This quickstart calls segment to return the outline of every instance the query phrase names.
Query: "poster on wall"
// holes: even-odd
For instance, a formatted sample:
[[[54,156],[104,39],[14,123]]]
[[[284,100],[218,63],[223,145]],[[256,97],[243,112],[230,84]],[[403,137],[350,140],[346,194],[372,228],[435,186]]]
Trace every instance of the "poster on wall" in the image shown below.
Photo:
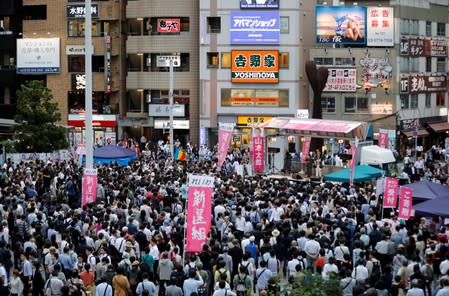
[[[240,8],[243,9],[279,9],[279,1],[281,0],[240,0]]]
[[[16,70],[18,74],[39,74],[60,73],[60,38],[24,38],[22,39],[17,39],[17,66]]]
[[[232,60],[231,73],[231,83],[279,83],[279,63],[278,65],[279,53],[277,50],[237,50],[232,52],[231,56]]]
[[[330,68],[328,77],[326,85],[322,92],[356,92],[356,85],[357,71],[356,69],[340,68]]]
[[[367,7],[367,46],[378,46],[380,47],[385,46],[390,47],[394,46],[394,8],[390,7]]]
[[[316,6],[316,44],[353,44],[362,45],[366,44],[366,7],[356,6]]]
[[[250,45],[254,44],[275,45],[279,45],[280,31],[280,19],[279,12],[271,11],[231,11],[231,18],[230,28],[231,38],[231,45]]]

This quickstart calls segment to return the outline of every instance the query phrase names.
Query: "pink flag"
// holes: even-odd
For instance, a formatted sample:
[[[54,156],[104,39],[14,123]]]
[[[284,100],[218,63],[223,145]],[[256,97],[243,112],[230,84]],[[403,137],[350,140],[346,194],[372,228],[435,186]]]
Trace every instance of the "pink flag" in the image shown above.
[[[357,149],[358,141],[355,141],[351,150],[352,153],[352,157],[350,165],[350,186],[352,186],[353,185],[354,173],[356,161],[357,155]]]
[[[397,206],[398,183],[398,179],[388,177],[388,178],[385,179],[384,190],[384,194],[383,207],[386,208],[393,208]]]
[[[85,168],[84,171],[82,182],[82,206],[83,206],[90,203],[94,203],[96,201],[96,197],[97,175],[97,169],[89,169]]]
[[[400,189],[400,200],[398,218],[401,219],[407,220],[411,217],[412,213],[412,188],[402,187]]]
[[[188,175],[188,192],[186,238],[186,252],[201,252],[204,244],[207,240],[211,225],[211,202],[214,183],[214,177],[194,175]]]
[[[252,140],[253,148],[253,164],[254,172],[258,173],[259,172],[263,172],[264,170],[264,162],[265,158],[264,151],[264,137],[262,136],[253,136]]]
[[[311,137],[304,137],[304,141],[302,143],[302,157],[301,162],[304,163],[308,161],[309,157],[310,145],[311,141]]]
[[[388,132],[385,130],[380,130],[379,134],[378,145],[379,147],[383,148],[387,148],[388,146]]]
[[[218,154],[219,152],[217,166],[221,167],[225,160],[227,155],[229,145],[230,145],[232,137],[232,133],[234,126],[234,124],[219,123],[218,142]]]

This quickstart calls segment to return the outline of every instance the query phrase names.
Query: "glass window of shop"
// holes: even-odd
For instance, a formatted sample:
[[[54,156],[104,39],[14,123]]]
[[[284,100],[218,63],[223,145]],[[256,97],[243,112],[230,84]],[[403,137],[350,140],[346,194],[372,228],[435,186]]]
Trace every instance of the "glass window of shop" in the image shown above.
[[[68,37],[84,37],[85,27],[85,22],[82,20],[70,20],[67,22],[68,26]],[[92,22],[92,36],[95,37],[99,37],[103,36],[110,31],[110,26],[108,21],[104,21],[94,20]]]
[[[247,106],[266,107],[289,107],[289,93],[288,89],[227,89],[223,88],[225,89],[221,89],[221,106],[232,107],[243,107]]]

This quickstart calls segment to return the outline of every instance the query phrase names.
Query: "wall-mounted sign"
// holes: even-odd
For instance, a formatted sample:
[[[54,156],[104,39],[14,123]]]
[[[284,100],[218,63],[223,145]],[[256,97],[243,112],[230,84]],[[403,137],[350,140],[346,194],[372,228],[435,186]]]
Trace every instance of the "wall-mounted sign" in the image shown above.
[[[371,104],[371,114],[381,115],[386,114],[392,114],[393,112],[393,108],[392,104]]]
[[[71,87],[72,91],[76,91],[85,90],[86,84],[86,78],[85,74],[72,74],[71,81]]]
[[[107,34],[104,39],[104,64],[105,66],[104,77],[105,93],[111,93],[112,91],[112,59],[111,61],[112,43],[111,45],[112,40],[111,35]]]
[[[383,58],[371,57],[368,53],[364,58],[360,59],[360,65],[362,66],[361,77],[361,83],[366,87],[377,87],[380,85],[384,85],[385,83],[389,83],[392,72],[392,67],[389,61],[388,57]]]
[[[154,117],[166,117],[170,116],[170,105],[166,104],[149,104],[148,106],[149,112],[149,116]],[[173,107],[173,116],[176,117],[184,117],[185,115],[185,105],[181,104],[174,104]]]
[[[161,56],[157,56],[156,61],[157,68],[158,67],[169,67],[170,65],[170,61],[172,61],[173,68],[174,67],[180,67],[181,65],[181,59],[179,55],[178,56],[174,56],[162,55]]]
[[[155,119],[154,122],[154,128],[157,129],[169,129],[170,127],[170,122],[169,120]],[[173,120],[173,128],[176,129],[188,129],[190,128],[189,121],[190,120]]]
[[[95,127],[116,127],[117,125],[117,119],[116,115],[102,115],[94,114],[92,119],[94,128]],[[80,127],[84,127],[85,125],[85,114],[69,114],[68,117],[68,125],[71,126]]]
[[[328,77],[326,85],[322,92],[356,92],[356,85],[357,71],[356,69],[340,68],[330,68]]]
[[[181,22],[179,18],[172,18],[168,19],[164,18],[162,19],[158,19],[157,22],[157,32],[162,33],[176,33],[180,32],[181,26]]]
[[[447,41],[445,40],[427,39],[402,37],[400,41],[400,55],[404,56],[419,57],[423,56],[426,57],[447,57]]]
[[[446,57],[447,55],[447,41],[445,40],[430,40],[430,56],[435,57]]]
[[[17,39],[17,66],[16,71],[20,74],[37,74],[60,73],[60,38],[24,38],[22,39]]]
[[[271,119],[273,117],[271,116],[238,116],[237,119],[237,126],[251,126],[261,124]]]
[[[230,23],[231,41],[231,45],[250,45],[254,44],[277,45],[279,44],[280,32],[280,21],[279,12],[269,11],[232,11]]]
[[[83,45],[66,45],[66,55],[85,55],[85,46]],[[94,50],[94,48],[92,44],[92,53]]]
[[[86,11],[85,6],[84,4],[73,4],[71,5],[67,5],[66,10],[66,17],[69,18],[84,18],[85,16]],[[92,18],[98,18],[99,16],[99,8],[98,4],[92,4],[91,7],[91,14]]]
[[[279,9],[279,1],[281,0],[240,0],[240,8],[243,9]]]
[[[232,83],[279,83],[279,64],[278,66],[279,52],[276,50],[238,50],[236,51],[232,51],[231,58],[232,56],[231,79]]]
[[[357,44],[362,45],[366,44],[366,7],[358,6],[316,6],[316,42],[319,44],[324,44],[328,43],[335,44]]]
[[[307,109],[297,109],[295,118],[302,119],[308,119],[309,117],[309,110]]]
[[[447,76],[443,75],[435,75],[429,76],[416,75],[412,76],[406,77],[401,77],[400,82],[400,93],[408,93],[412,94],[430,92],[443,92],[447,91]]]
[[[394,8],[390,7],[367,7],[367,46],[394,46]]]

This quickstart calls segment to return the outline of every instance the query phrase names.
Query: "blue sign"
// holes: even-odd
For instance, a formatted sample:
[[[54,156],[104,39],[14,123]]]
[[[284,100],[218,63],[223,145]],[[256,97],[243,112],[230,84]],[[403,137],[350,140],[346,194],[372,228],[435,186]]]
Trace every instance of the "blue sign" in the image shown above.
[[[240,0],[240,8],[243,9],[279,9],[279,0]]]
[[[233,11],[231,14],[231,22],[230,26],[231,40],[231,45],[278,45],[280,42],[280,19],[279,12],[267,11]]]

